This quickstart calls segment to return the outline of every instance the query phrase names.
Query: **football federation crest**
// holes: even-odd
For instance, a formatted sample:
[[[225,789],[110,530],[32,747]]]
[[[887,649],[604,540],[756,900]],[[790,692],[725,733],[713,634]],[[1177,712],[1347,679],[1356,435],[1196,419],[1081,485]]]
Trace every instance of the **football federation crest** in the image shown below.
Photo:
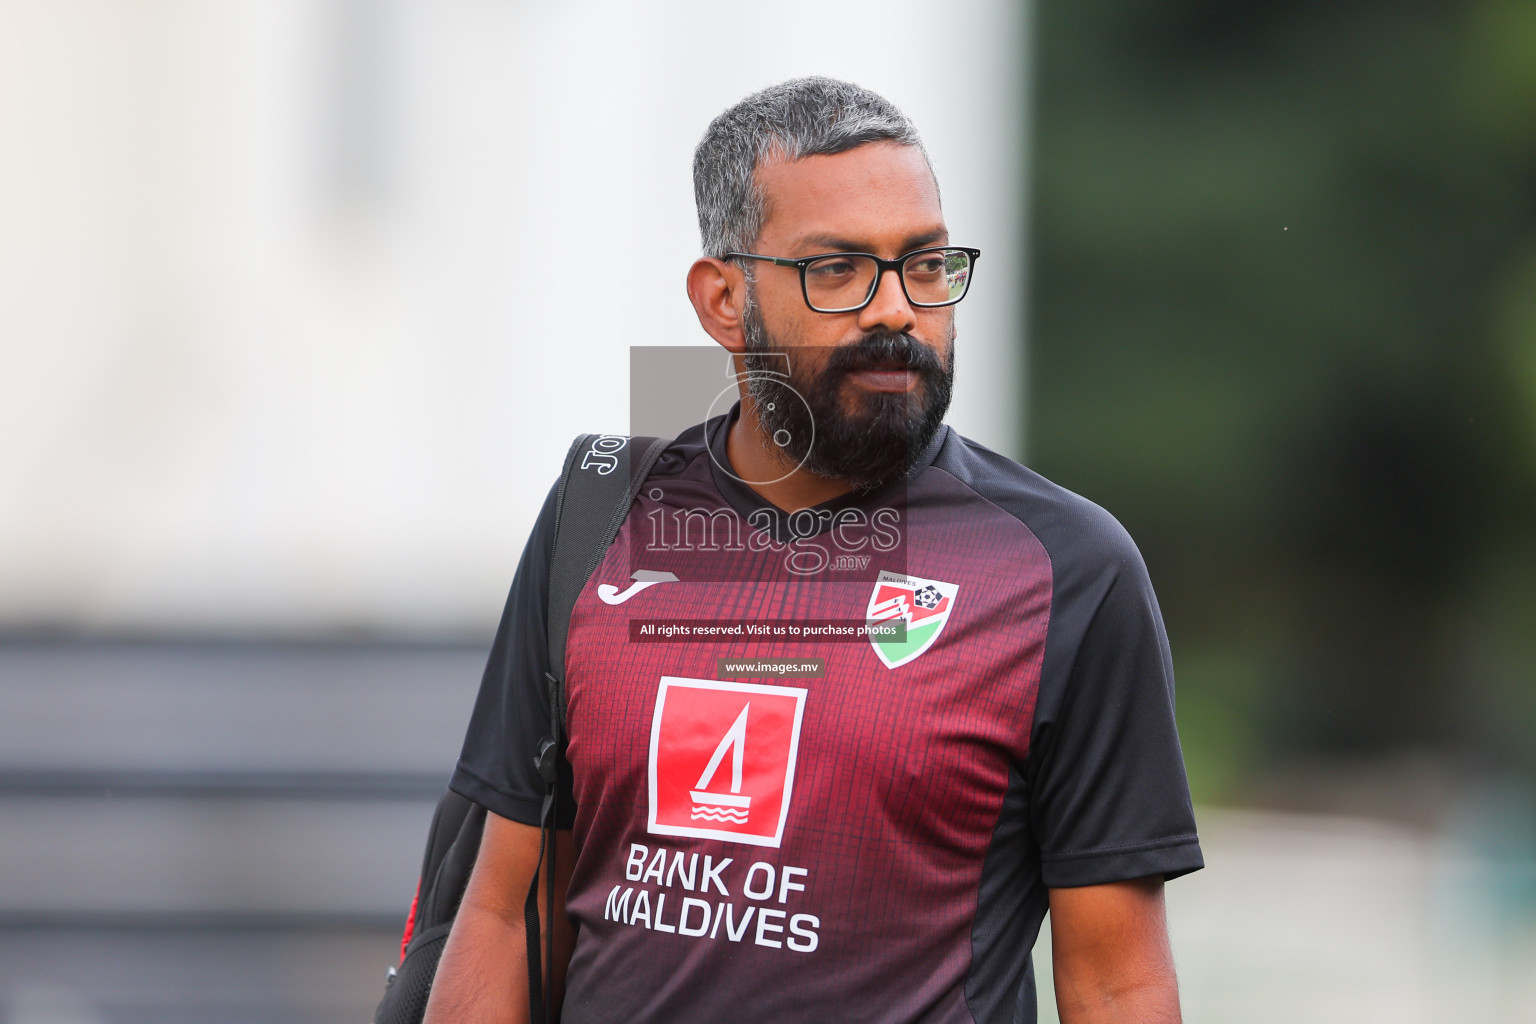
[[[779,847],[790,803],[806,689],[675,677],[661,678],[650,740],[648,831],[653,834],[719,839],[770,847]]]
[[[866,614],[869,623],[902,620],[907,625],[903,639],[887,639],[871,634],[870,641],[876,653],[887,667],[893,669],[914,660],[931,647],[948,621],[958,593],[958,585],[882,571],[876,581]]]

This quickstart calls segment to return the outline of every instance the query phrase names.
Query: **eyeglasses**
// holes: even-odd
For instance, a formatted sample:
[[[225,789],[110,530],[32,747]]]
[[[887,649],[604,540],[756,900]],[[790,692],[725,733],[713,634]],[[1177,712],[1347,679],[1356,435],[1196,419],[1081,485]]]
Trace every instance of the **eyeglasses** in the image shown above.
[[[789,259],[739,252],[726,252],[727,258],[746,258],[799,269],[805,303],[814,311],[825,313],[843,313],[861,310],[873,300],[884,272],[896,270],[907,299],[914,307],[929,308],[953,305],[963,299],[970,285],[972,268],[979,255],[979,249],[962,247],[927,247],[889,260],[867,253],[850,252],[821,254],[798,259]]]

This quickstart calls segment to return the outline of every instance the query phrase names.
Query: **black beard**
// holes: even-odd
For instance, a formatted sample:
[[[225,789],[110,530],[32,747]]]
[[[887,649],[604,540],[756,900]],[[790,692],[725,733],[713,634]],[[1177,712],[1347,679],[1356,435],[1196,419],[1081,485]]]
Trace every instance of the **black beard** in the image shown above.
[[[855,343],[827,349],[825,365],[810,373],[795,362],[795,349],[777,345],[767,333],[754,302],[745,311],[743,325],[747,348],[748,398],[754,401],[766,444],[775,443],[788,458],[816,476],[847,481],[855,491],[866,492],[906,475],[933,439],[950,404],[953,381],[953,345],[947,364],[932,348],[906,334],[883,331],[872,332]],[[922,386],[910,393],[860,392],[854,412],[845,411],[843,388],[848,374],[857,370],[895,368],[917,373]],[[761,358],[767,354],[784,354],[789,360],[790,378],[782,378],[783,361]]]

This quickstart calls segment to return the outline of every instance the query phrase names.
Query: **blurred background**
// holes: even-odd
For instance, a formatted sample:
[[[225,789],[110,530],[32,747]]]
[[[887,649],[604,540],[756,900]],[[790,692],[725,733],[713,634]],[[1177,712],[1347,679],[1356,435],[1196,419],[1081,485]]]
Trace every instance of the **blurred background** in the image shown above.
[[[767,10],[578,0],[0,0],[0,1022],[366,1021],[397,950],[432,805],[454,759],[495,621],[527,529],[574,433],[627,430],[630,347],[704,343],[681,285],[697,247],[688,161],[707,120],[747,92],[794,74],[831,73],[881,90],[918,121],[940,175],[953,237],[985,251],[963,310],[954,426],[1107,506],[1140,542],[1164,607],[1178,672],[1180,724],[1209,867],[1168,887],[1187,1021],[1536,1021],[1536,8],[1519,0],[1273,2],[1254,0],[1064,0],[846,5],[784,1]]]

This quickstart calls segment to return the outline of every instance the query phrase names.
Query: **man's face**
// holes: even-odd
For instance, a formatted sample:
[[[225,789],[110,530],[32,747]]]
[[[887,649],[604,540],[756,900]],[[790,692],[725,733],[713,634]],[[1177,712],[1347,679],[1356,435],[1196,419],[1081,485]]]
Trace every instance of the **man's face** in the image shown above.
[[[900,476],[937,430],[949,403],[953,369],[954,307],[920,309],[909,304],[896,272],[883,273],[872,302],[860,311],[836,314],[817,313],[805,305],[798,270],[758,262],[744,326],[749,353],[781,352],[790,356],[790,387],[806,400],[803,404],[774,381],[755,375],[749,382],[749,400],[755,400],[758,418],[791,458],[818,475],[844,479],[863,490]],[[888,258],[949,241],[933,176],[921,152],[914,147],[875,142],[833,155],[770,162],[756,172],[766,199],[765,221],[754,252],[791,259],[830,252],[865,252]]]

